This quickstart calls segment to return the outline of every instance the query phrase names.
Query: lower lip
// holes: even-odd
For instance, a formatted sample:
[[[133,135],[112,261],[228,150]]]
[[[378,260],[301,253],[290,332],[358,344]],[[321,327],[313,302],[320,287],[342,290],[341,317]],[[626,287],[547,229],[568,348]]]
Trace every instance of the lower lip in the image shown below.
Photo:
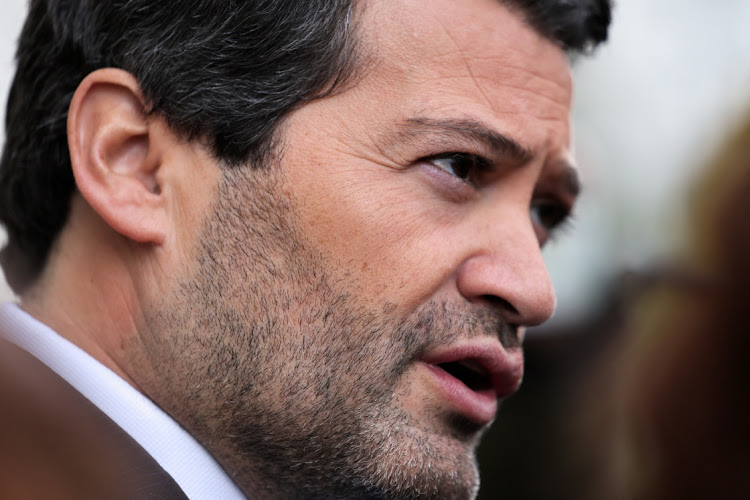
[[[496,416],[498,405],[496,392],[492,389],[487,389],[476,391],[472,390],[462,382],[438,366],[428,363],[424,363],[432,375],[432,379],[436,382],[441,391],[454,409],[470,420],[479,424],[484,425],[491,423]]]

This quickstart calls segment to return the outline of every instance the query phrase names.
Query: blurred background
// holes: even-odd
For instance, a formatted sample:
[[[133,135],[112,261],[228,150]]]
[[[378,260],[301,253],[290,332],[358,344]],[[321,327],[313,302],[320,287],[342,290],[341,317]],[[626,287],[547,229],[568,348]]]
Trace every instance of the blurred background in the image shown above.
[[[620,0],[616,6],[609,42],[590,57],[575,61],[576,96],[573,115],[576,148],[585,187],[572,230],[544,250],[558,295],[558,308],[553,321],[527,334],[527,375],[521,391],[508,401],[480,450],[484,484],[479,498],[544,499],[617,498],[601,495],[602,482],[616,481],[618,459],[602,455],[615,435],[608,431],[617,412],[617,391],[608,366],[623,362],[618,356],[627,342],[622,333],[628,272],[641,270],[666,260],[686,243],[693,186],[729,135],[738,127],[750,109],[750,2],[731,0]],[[6,96],[13,69],[14,44],[26,11],[26,0],[4,0],[0,22],[0,95]],[[0,300],[12,300],[12,293],[0,279]]]

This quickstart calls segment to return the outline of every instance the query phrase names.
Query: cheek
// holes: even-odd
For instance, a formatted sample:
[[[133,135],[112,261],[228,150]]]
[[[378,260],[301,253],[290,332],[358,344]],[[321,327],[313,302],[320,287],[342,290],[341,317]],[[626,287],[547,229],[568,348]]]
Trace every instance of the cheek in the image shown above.
[[[330,170],[324,190],[315,185],[314,179],[304,184],[307,188],[296,197],[307,238],[324,254],[329,273],[336,273],[360,297],[393,303],[400,307],[411,308],[433,294],[451,271],[450,245],[446,243],[449,227],[436,216],[435,206],[419,196],[420,190],[409,173],[368,166],[360,169],[349,166]]]

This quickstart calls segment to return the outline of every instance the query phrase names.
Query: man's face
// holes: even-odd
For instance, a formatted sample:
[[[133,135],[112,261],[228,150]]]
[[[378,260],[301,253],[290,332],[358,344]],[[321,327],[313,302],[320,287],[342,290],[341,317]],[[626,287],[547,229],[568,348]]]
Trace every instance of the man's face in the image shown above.
[[[471,498],[479,485],[473,452],[482,431],[494,418],[497,398],[511,394],[520,382],[523,361],[519,345],[523,326],[544,322],[554,309],[554,295],[539,251],[550,230],[573,205],[577,183],[568,163],[570,87],[568,64],[562,51],[536,34],[496,0],[430,2],[429,9],[414,2],[370,2],[358,22],[364,70],[356,84],[342,93],[310,103],[293,112],[282,126],[283,154],[263,169],[223,169],[218,194],[197,185],[214,199],[212,212],[199,222],[201,236],[184,244],[191,264],[146,314],[141,346],[151,380],[136,381],[198,438],[253,497],[450,498]]]

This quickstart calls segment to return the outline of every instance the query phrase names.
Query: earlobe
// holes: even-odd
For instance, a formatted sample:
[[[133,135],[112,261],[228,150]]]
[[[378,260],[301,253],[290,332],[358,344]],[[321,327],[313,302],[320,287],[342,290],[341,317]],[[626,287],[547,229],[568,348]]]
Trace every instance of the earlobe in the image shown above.
[[[158,134],[153,134],[139,86],[132,75],[120,69],[106,68],[90,73],[79,86],[71,102],[68,117],[68,140],[72,167],[78,190],[87,202],[110,227],[127,238],[140,243],[162,244],[166,236],[168,225],[165,200],[159,181],[159,171],[163,157]]]

